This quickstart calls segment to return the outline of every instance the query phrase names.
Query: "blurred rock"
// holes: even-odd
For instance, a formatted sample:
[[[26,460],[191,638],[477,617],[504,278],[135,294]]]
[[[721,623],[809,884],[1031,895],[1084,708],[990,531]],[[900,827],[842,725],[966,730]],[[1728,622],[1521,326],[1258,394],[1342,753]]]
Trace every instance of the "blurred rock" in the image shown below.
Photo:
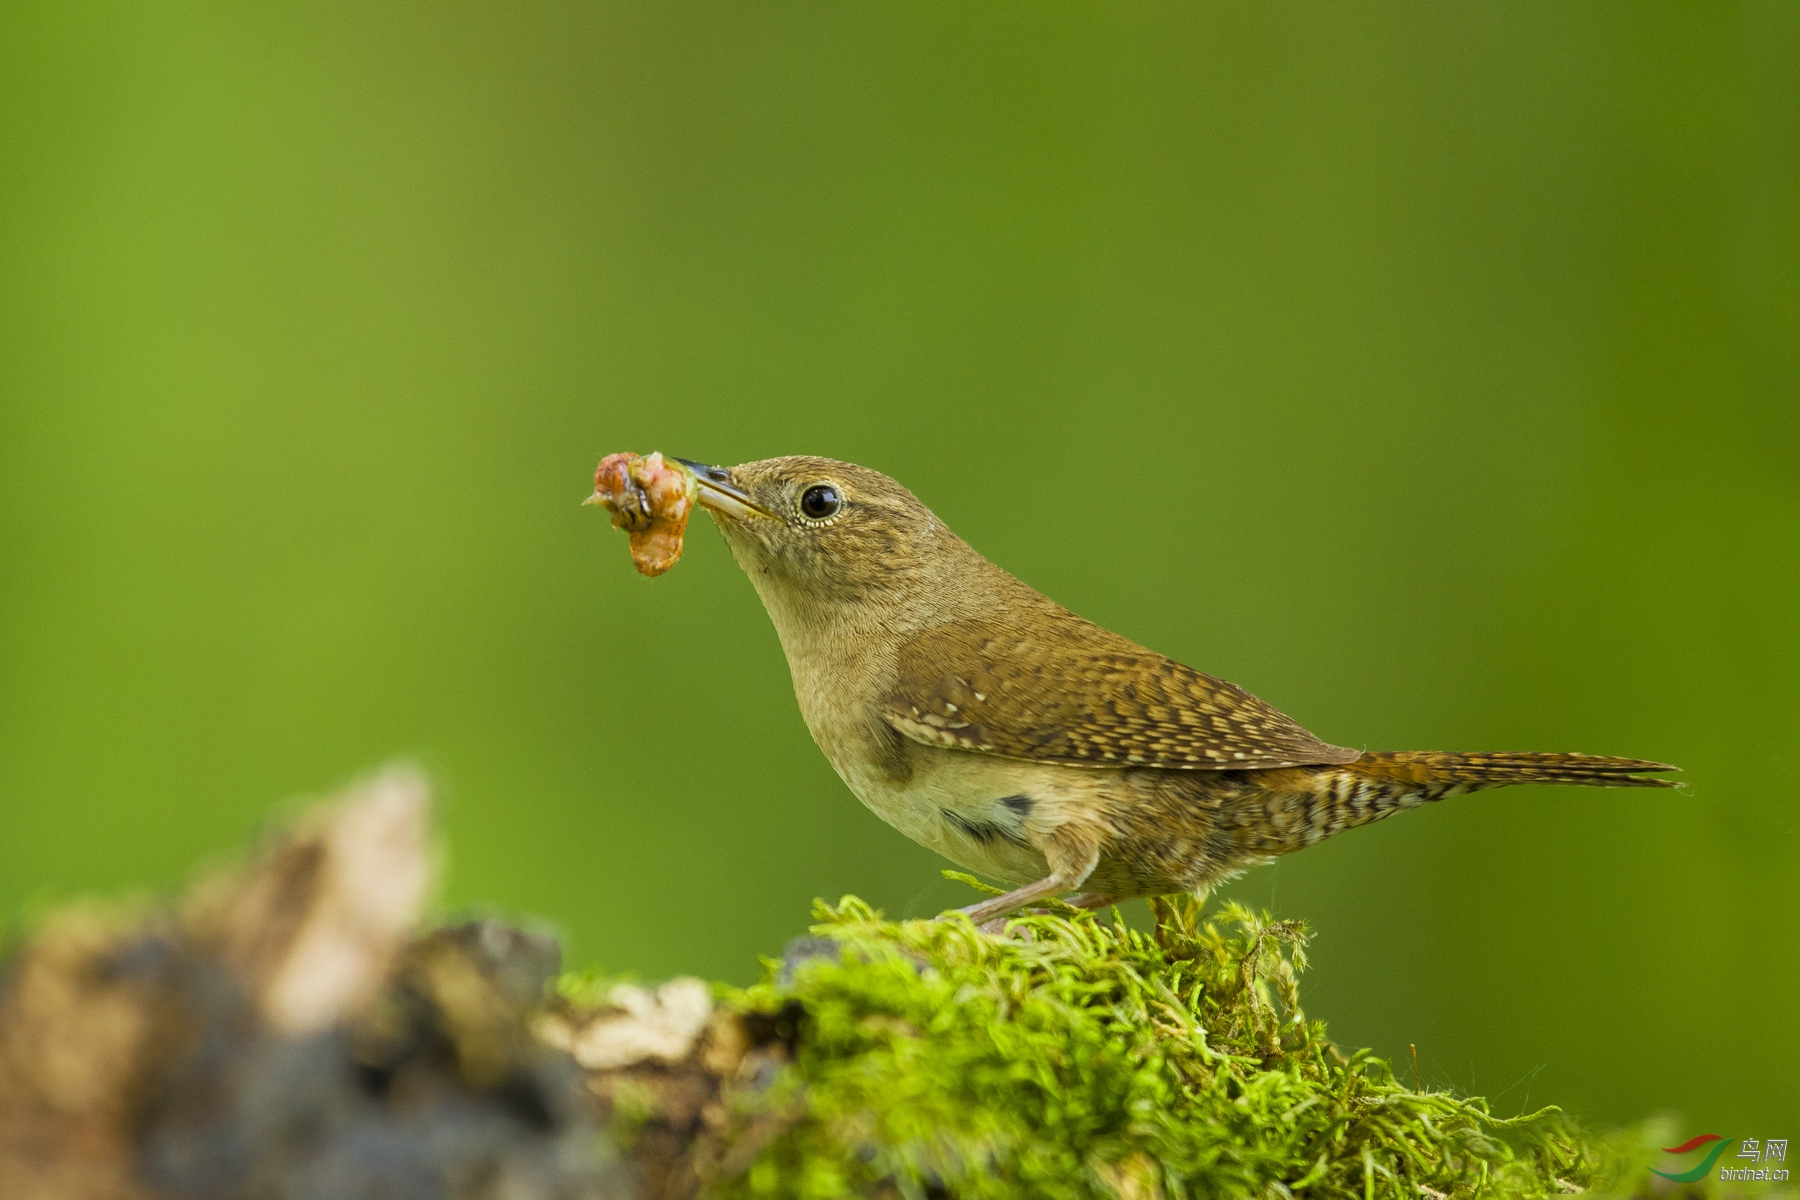
[[[391,771],[303,818],[245,862],[200,882],[172,913],[75,909],[48,920],[0,967],[0,1197],[12,1200],[595,1200],[636,1195],[626,1168],[605,1161],[597,1102],[570,1056],[533,1039],[527,1028],[560,957],[553,940],[482,921],[417,936],[412,929],[433,877],[427,791],[416,775]]]
[[[711,991],[706,982],[690,976],[672,980],[653,991],[630,984],[617,984],[608,991],[608,1006],[585,1014],[577,1022],[569,1012],[546,1013],[534,1028],[540,1040],[569,1052],[580,1066],[597,1072],[654,1061],[669,1065],[687,1057],[713,1010]]]
[[[306,815],[279,840],[241,868],[214,876],[195,888],[183,906],[182,923],[190,943],[225,966],[250,991],[264,1023],[273,1031],[297,1036],[321,1030],[355,1013],[378,989],[416,921],[434,873],[428,845],[430,806],[424,779],[409,770],[389,770],[357,788],[342,802]]]
[[[138,967],[137,944],[167,944],[155,931],[134,938],[118,915],[80,908],[54,917],[0,972],[0,1196],[25,1200],[122,1200],[142,1196],[133,1167],[136,1119],[156,1072],[156,1033],[168,1020],[158,980]]]
[[[732,1097],[761,1093],[772,1084],[781,1065],[791,1061],[801,1015],[797,1008],[768,1017],[740,1014],[713,1002],[710,988],[699,979],[681,977],[653,990],[619,983],[590,998],[556,997],[534,1019],[532,1030],[543,1044],[569,1050],[585,1070],[586,1085],[605,1121],[630,1130],[630,1161],[642,1196],[650,1200],[689,1200],[708,1183],[741,1170],[786,1122],[786,1113],[745,1118],[734,1112]]]

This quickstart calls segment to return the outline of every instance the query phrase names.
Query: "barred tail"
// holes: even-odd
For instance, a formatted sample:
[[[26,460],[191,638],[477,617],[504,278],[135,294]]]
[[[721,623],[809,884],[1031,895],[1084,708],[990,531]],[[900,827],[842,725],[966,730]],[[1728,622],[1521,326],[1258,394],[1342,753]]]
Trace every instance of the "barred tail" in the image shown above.
[[[1642,773],[1676,771],[1677,767],[1657,762],[1617,757],[1561,753],[1508,753],[1370,752],[1343,769],[1387,784],[1444,785],[1468,785],[1456,790],[1465,791],[1524,783],[1568,784],[1613,787],[1675,787],[1674,780],[1648,777]]]
[[[1614,787],[1672,787],[1673,781],[1648,777],[1642,773],[1677,770],[1668,764],[1624,758],[1555,753],[1511,753],[1369,752],[1349,764],[1304,768],[1306,783],[1292,790],[1272,788],[1262,809],[1268,824],[1253,841],[1256,854],[1278,854],[1309,845],[1335,834],[1431,802],[1476,791],[1520,783],[1574,784]]]

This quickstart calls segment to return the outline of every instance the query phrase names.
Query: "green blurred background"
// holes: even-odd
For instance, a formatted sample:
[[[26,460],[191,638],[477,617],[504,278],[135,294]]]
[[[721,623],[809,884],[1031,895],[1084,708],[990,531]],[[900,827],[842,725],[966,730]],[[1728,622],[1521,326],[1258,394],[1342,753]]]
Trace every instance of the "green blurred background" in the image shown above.
[[[1250,874],[1233,893],[1316,927],[1308,1006],[1344,1043],[1420,1059],[1427,1082],[1493,1094],[1503,1113],[1553,1100],[1606,1123],[1677,1108],[1691,1133],[1800,1134],[1800,855],[1794,821],[1800,755],[1800,9],[1791,4],[1248,5],[551,3],[99,4],[60,0],[0,6],[0,910],[14,913],[83,892],[168,887],[246,838],[275,803],[405,755],[440,780],[453,862],[445,905],[544,915],[565,931],[573,963],[740,980],[805,924],[811,898],[855,891],[900,916],[966,901],[936,860],[859,807],[808,740],[767,618],[704,519],[674,574],[646,582],[584,496],[603,452],[657,449],[727,463],[798,451],[852,459],[897,475],[990,557],[1083,614],[1266,697],[1329,740],[1372,748],[1567,749],[1668,759],[1688,768],[1680,793],[1515,789],[1410,813]],[[1153,510],[1122,505],[1116,478],[1162,477]]]

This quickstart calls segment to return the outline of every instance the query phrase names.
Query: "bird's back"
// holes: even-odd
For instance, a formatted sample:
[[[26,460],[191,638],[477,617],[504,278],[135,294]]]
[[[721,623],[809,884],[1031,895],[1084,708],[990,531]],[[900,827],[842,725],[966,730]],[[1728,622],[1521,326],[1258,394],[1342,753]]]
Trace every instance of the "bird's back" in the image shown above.
[[[1012,609],[926,628],[900,647],[883,715],[890,724],[915,740],[944,747],[1091,768],[1157,767],[1176,771],[1282,767],[1355,761],[1358,751],[1328,744],[1244,689],[1174,661],[1040,598]]]

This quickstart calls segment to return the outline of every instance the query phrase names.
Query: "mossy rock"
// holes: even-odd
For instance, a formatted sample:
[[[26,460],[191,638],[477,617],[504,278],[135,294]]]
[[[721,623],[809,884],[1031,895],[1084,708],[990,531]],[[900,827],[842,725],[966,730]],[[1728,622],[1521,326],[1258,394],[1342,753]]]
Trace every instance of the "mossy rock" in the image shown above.
[[[729,1120],[718,1136],[737,1151],[710,1189],[724,1196],[1079,1197],[1425,1197],[1527,1196],[1601,1190],[1619,1168],[1610,1150],[1554,1108],[1504,1120],[1484,1100],[1404,1087],[1387,1063],[1365,1051],[1343,1052],[1299,1009],[1297,975],[1304,966],[1304,929],[1231,906],[1209,916],[1190,898],[1157,901],[1153,932],[1131,929],[1116,912],[1101,917],[1066,909],[1013,921],[1007,937],[984,934],[964,920],[890,922],[855,898],[818,907],[815,940],[768,964],[764,982],[726,997],[748,1020],[791,1024],[791,1060],[752,1085],[728,1090]]]

